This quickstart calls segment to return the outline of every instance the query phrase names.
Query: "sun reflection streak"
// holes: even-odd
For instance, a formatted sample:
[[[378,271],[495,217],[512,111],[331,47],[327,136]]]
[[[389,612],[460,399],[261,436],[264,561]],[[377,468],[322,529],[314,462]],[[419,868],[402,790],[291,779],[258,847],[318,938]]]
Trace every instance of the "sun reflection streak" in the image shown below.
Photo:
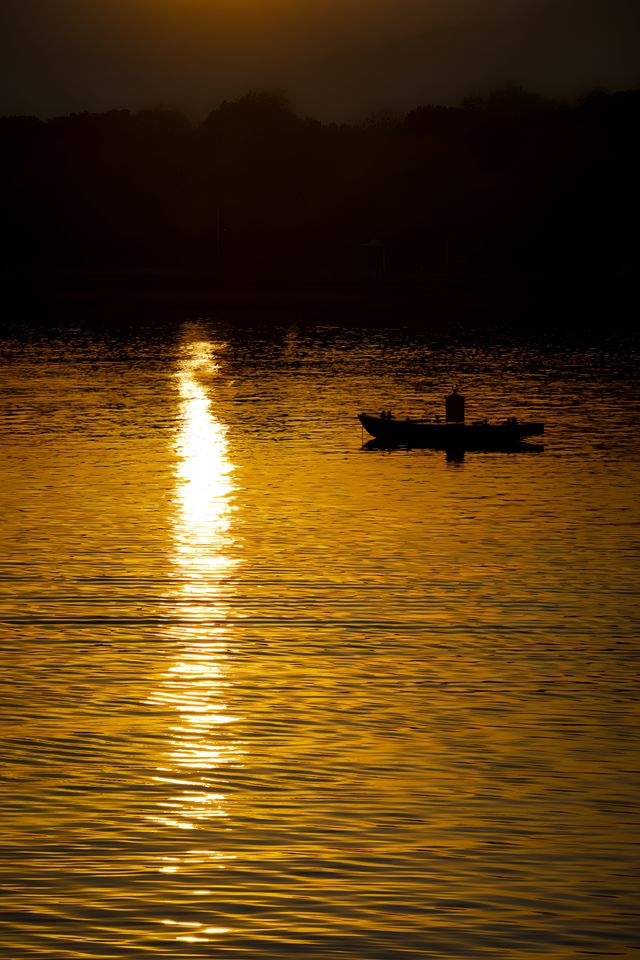
[[[188,356],[181,362],[178,374],[178,385],[181,401],[182,419],[176,445],[178,487],[176,497],[178,509],[175,564],[182,572],[185,583],[185,593],[199,599],[203,598],[201,580],[203,576],[226,571],[234,564],[226,551],[230,545],[230,529],[232,505],[229,499],[235,487],[231,476],[233,468],[228,457],[228,442],[224,425],[213,415],[206,387],[220,371],[214,356],[216,345],[208,342],[194,342],[190,347]]]
[[[213,413],[211,396],[215,394],[220,369],[216,357],[222,345],[191,337],[185,341],[177,373],[181,418],[175,445],[176,475],[173,566],[176,580],[175,617],[169,636],[179,652],[166,671],[150,701],[174,719],[169,721],[169,743],[153,781],[168,788],[151,819],[165,830],[197,832],[208,842],[215,825],[229,816],[222,767],[241,763],[241,751],[232,729],[237,718],[230,715],[225,695],[231,682],[228,673],[228,651],[229,577],[235,566],[232,529],[234,483],[226,427]],[[194,897],[208,868],[220,869],[231,856],[209,848],[209,843],[163,859],[158,870],[167,875],[190,871],[194,877]]]

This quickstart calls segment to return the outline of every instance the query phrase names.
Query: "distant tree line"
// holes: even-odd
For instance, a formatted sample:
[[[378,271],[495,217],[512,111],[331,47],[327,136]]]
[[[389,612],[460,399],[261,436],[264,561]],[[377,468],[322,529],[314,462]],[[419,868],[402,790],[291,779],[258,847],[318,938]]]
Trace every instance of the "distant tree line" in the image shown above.
[[[592,93],[569,106],[514,87],[464,101],[460,107],[420,106],[401,118],[379,116],[359,125],[325,124],[295,115],[281,94],[255,93],[217,107],[202,123],[193,124],[178,112],[166,109],[73,114],[44,122],[32,117],[0,118],[0,184],[4,267],[9,269],[279,271],[294,275],[314,268],[351,276],[439,277],[595,274],[614,279],[635,274],[639,255],[640,92]]]

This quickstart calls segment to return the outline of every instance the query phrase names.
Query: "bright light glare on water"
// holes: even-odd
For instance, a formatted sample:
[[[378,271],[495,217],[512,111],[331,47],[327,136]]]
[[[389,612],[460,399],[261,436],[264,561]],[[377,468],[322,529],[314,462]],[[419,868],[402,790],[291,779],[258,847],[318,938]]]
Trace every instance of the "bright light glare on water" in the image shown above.
[[[159,690],[150,697],[149,702],[168,706],[176,715],[168,730],[167,765],[159,768],[155,782],[175,785],[176,791],[159,804],[163,812],[150,818],[161,827],[203,831],[211,818],[227,817],[226,795],[213,787],[223,765],[239,761],[240,753],[234,741],[222,741],[217,732],[220,726],[234,723],[224,696],[228,683],[226,650],[228,598],[223,599],[216,576],[228,573],[234,564],[228,553],[231,541],[231,497],[234,487],[225,426],[212,414],[212,397],[219,368],[214,355],[221,345],[190,338],[183,344],[177,375],[181,408],[180,427],[176,440],[176,501],[174,558],[177,574],[176,612],[181,623],[169,634],[178,656],[163,675]],[[174,856],[170,865],[164,864],[158,869],[165,873],[178,873],[194,862],[193,851],[189,847],[183,856]],[[199,866],[213,860],[218,867],[225,860],[207,850],[195,859]]]
[[[229,460],[225,426],[214,415],[209,391],[219,368],[214,358],[217,345],[197,340],[184,348],[186,356],[180,361],[177,376],[181,405],[181,426],[176,442],[178,519],[176,525],[176,564],[187,579],[194,582],[197,592],[197,578],[227,569],[233,564],[227,552],[231,510],[230,496],[233,490],[232,466]]]

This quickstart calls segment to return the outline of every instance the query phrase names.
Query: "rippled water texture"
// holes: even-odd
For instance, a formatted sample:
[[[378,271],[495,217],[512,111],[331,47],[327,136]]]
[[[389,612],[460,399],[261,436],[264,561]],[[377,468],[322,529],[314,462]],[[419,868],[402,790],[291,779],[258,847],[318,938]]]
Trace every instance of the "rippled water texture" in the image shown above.
[[[504,339],[461,339],[326,326],[233,326],[202,320],[135,336],[75,332],[5,340],[1,382],[3,562],[0,571],[2,746],[3,960],[170,957],[305,958],[359,960],[409,958],[637,957],[637,592],[638,386],[634,344],[527,346]],[[547,421],[546,450],[537,454],[468,454],[462,464],[431,451],[362,450],[358,411],[392,406],[398,415],[436,412],[454,382],[465,390],[471,417],[514,414]]]

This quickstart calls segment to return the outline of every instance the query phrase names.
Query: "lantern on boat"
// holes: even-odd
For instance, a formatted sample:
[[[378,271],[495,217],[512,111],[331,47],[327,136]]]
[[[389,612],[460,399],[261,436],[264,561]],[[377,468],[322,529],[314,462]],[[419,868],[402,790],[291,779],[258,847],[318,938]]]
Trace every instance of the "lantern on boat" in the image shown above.
[[[465,397],[458,393],[457,388],[454,388],[453,392],[445,398],[446,422],[457,423],[464,423],[465,415],[464,406],[465,408]]]

